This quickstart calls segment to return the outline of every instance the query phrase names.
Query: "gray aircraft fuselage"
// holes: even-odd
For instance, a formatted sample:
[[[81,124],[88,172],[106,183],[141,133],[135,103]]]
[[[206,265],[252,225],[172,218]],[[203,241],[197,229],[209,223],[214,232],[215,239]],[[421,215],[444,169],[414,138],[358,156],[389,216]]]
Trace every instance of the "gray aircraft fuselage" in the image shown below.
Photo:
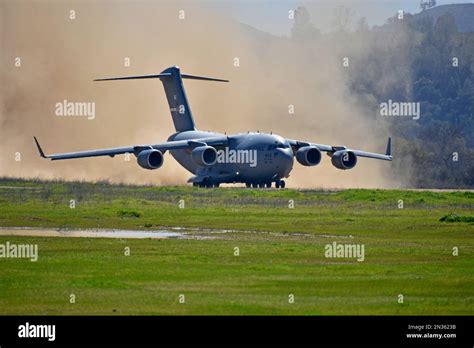
[[[288,177],[293,167],[294,157],[290,144],[283,138],[275,134],[257,133],[250,132],[231,135],[228,136],[228,145],[221,147],[216,147],[217,151],[228,152],[234,151],[238,154],[250,154],[244,160],[234,164],[231,157],[224,159],[223,163],[218,162],[214,165],[210,167],[202,167],[198,166],[191,156],[191,151],[187,149],[181,150],[170,150],[170,152],[177,162],[189,171],[199,177],[207,177],[208,184],[233,183],[253,183],[259,184],[270,183]],[[224,134],[194,130],[196,131],[190,131],[178,132],[169,137],[168,141],[200,139],[215,136],[224,136]],[[252,157],[250,151],[257,156],[250,162],[248,157]]]

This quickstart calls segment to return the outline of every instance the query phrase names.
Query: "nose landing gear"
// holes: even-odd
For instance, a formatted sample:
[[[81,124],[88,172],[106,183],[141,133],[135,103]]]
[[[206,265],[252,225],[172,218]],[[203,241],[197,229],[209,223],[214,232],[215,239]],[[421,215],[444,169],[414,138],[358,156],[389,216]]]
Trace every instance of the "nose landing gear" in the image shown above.
[[[283,180],[277,180],[275,183],[275,187],[278,188],[285,188],[285,181]]]

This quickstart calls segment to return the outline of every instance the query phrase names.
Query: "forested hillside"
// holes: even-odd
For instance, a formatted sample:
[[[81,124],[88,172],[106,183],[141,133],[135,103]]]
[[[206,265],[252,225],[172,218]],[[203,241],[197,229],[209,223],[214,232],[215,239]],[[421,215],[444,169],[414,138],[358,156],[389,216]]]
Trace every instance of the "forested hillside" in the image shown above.
[[[442,15],[438,9],[436,18],[425,15],[398,14],[388,19],[385,25],[370,28],[363,17],[348,29],[351,21],[349,8],[336,13],[335,23],[341,24],[332,33],[320,34],[315,28],[316,24],[312,24],[304,8],[300,8],[300,13],[305,14],[295,21],[292,40],[303,40],[307,43],[313,40],[334,40],[341,57],[347,56],[350,60],[350,65],[345,71],[346,82],[349,89],[369,111],[367,117],[383,123],[394,138],[394,163],[391,175],[409,177],[406,186],[438,188],[474,188],[474,32],[460,32],[457,27],[456,16],[449,12]],[[420,103],[420,117],[384,117],[380,115],[380,104],[388,101]],[[474,6],[467,6],[464,11],[471,11],[474,17]]]

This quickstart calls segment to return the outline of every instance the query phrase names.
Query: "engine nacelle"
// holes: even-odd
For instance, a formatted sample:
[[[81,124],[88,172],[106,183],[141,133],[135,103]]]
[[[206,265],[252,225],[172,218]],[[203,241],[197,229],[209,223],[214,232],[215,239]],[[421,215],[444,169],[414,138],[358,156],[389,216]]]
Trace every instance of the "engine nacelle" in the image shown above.
[[[317,147],[313,146],[305,146],[296,151],[296,158],[298,162],[304,166],[314,166],[319,164],[321,160],[321,153],[319,149]]]
[[[139,153],[137,157],[137,161],[139,165],[143,168],[151,170],[160,168],[162,165],[164,160],[163,155],[159,150],[153,149],[147,149],[149,150],[144,150]]]
[[[215,148],[210,146],[199,146],[194,149],[191,154],[193,160],[200,166],[204,167],[208,167],[212,166],[216,163],[217,159],[217,152]]]
[[[344,150],[339,150],[334,153],[331,158],[332,163],[336,168],[344,170],[351,169],[357,164],[357,157],[353,152]]]

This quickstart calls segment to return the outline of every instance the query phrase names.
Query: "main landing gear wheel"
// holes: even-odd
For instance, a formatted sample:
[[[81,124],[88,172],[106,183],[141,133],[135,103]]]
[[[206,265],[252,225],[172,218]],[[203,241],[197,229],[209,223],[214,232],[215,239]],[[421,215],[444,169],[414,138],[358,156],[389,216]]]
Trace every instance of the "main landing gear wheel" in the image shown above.
[[[246,187],[249,188],[251,187],[251,184],[249,183],[245,183]]]

